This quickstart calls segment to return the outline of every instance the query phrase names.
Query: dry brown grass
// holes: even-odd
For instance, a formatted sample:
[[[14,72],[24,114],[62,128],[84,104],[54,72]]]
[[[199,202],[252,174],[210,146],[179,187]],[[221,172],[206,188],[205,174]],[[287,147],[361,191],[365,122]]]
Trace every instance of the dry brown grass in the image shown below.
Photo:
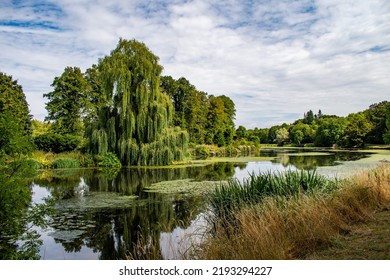
[[[377,210],[390,207],[390,166],[383,165],[374,170],[360,174],[344,182],[341,188],[330,194],[320,194],[302,195],[298,198],[287,198],[275,197],[267,199],[260,204],[236,211],[234,215],[239,224],[227,227],[225,222],[222,226],[216,226],[216,231],[205,240],[200,251],[202,259],[299,259],[311,254],[317,250],[324,248],[336,237],[349,231],[352,225],[369,220]]]

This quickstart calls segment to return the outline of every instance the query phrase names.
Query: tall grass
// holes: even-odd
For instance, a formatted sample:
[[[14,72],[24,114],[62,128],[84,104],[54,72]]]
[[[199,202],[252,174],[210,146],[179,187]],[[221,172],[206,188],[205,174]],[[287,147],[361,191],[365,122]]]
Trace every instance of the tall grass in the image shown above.
[[[45,169],[56,168],[70,168],[68,167],[58,167],[56,161],[60,159],[60,161],[65,158],[75,160],[72,164],[68,165],[69,166],[86,167],[95,166],[94,161],[91,155],[87,154],[83,154],[79,152],[66,152],[57,154],[49,152],[35,151],[30,155],[31,159],[35,160],[40,163],[41,167]],[[74,163],[76,161],[80,162],[78,166]]]
[[[66,168],[76,168],[80,167],[80,163],[77,159],[67,158],[59,158],[55,160],[54,160],[52,164],[52,167],[57,169]]]
[[[331,192],[325,191],[320,187],[312,186],[313,190],[291,195],[290,191],[282,191],[270,196],[265,196],[257,203],[242,203],[231,211],[230,215],[234,218],[235,223],[229,223],[223,222],[223,216],[213,219],[214,231],[202,242],[199,258],[206,259],[295,259],[303,258],[317,250],[329,245],[333,238],[349,231],[351,225],[370,219],[377,209],[390,209],[390,166],[381,166],[374,170],[359,175],[339,183],[338,189],[331,187]],[[287,178],[275,179],[285,183]]]
[[[337,187],[339,183],[337,180],[331,180],[319,174],[315,170],[309,171],[293,171],[289,170],[284,172],[267,172],[259,174],[252,173],[249,178],[241,182],[235,179],[229,180],[226,185],[222,185],[209,196],[211,209],[217,218],[224,218],[224,216],[231,216],[232,211],[246,205],[250,205],[260,203],[265,198],[270,196],[293,197],[297,197],[304,193],[312,193],[317,191],[324,192],[329,192]]]

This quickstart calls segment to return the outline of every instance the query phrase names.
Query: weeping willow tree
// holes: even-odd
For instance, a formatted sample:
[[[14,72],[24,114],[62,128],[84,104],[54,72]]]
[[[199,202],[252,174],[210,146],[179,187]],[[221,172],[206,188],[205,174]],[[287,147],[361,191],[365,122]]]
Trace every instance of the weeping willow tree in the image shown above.
[[[129,41],[121,39],[116,48],[107,56],[100,60],[98,68],[101,85],[101,95],[96,115],[92,120],[87,130],[87,134],[90,142],[90,151],[94,154],[104,155],[108,152],[114,152],[124,165],[166,165],[183,159],[187,150],[188,136],[186,132],[177,127],[171,127],[171,123],[173,111],[173,106],[167,94],[160,91],[160,75],[163,67],[158,64],[158,58],[143,43],[133,40]]]

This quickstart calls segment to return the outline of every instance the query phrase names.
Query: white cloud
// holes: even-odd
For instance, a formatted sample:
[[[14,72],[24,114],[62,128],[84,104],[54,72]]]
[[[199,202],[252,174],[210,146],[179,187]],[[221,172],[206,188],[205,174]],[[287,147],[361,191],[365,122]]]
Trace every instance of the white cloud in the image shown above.
[[[33,114],[41,119],[45,114],[42,94],[51,90],[50,86],[55,76],[60,75],[66,66],[78,66],[85,69],[112,50],[120,37],[141,40],[158,56],[165,69],[164,74],[177,78],[184,76],[199,89],[215,95],[224,94],[231,97],[236,105],[237,113],[236,124],[251,127],[262,127],[292,121],[310,109],[315,111],[319,109],[328,114],[346,115],[367,108],[370,104],[388,99],[390,86],[390,25],[390,6],[387,0],[355,1],[318,0],[284,1],[279,0],[249,1],[236,0],[220,1],[193,0],[189,1],[153,1],[58,0],[54,1],[24,1],[18,8],[7,1],[0,7],[0,52],[1,70],[14,76],[24,88]]]

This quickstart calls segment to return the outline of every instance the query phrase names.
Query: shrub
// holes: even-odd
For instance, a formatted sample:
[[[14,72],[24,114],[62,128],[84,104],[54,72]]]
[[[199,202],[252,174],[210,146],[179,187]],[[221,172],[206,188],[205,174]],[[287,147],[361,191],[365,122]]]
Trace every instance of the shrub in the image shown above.
[[[82,139],[81,137],[68,134],[63,135],[59,134],[51,133],[47,133],[34,137],[34,143],[37,149],[42,151],[59,153],[69,151],[73,151],[77,149],[82,143]]]
[[[38,161],[34,159],[30,158],[29,158],[25,160],[26,164],[34,170],[37,170],[42,168],[43,167],[41,163]]]
[[[117,168],[121,168],[122,166],[120,161],[114,153],[108,152],[108,153],[104,155],[98,163],[98,165],[104,167]]]
[[[210,156],[210,152],[208,147],[204,145],[198,145],[197,147],[196,145],[195,152],[195,156],[199,158],[206,158]]]
[[[78,168],[80,167],[80,163],[78,160],[70,158],[59,158],[55,160],[54,160],[52,164],[53,169],[54,168],[59,168],[57,169],[64,168]]]

